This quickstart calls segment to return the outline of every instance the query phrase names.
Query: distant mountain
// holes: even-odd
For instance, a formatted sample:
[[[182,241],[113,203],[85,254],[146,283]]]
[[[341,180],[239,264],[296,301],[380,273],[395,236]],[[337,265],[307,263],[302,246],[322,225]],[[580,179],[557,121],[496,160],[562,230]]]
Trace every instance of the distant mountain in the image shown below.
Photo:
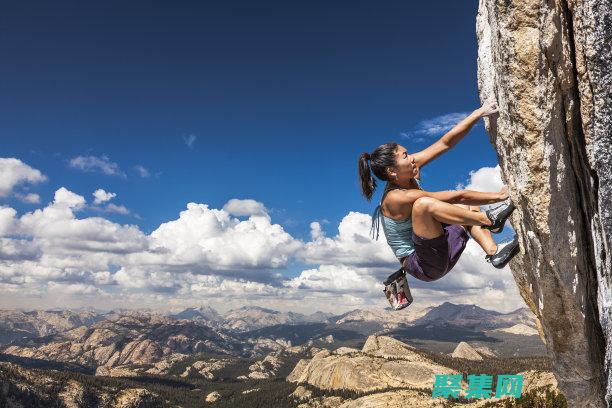
[[[176,320],[157,314],[146,314],[141,312],[126,314],[114,314],[102,321],[93,324],[89,327],[82,326],[57,334],[21,341],[5,348],[4,353],[22,357],[78,364],[94,368],[103,366],[107,369],[125,365],[151,365],[178,354],[210,353],[214,354],[240,356],[249,355],[240,342],[227,333],[210,327],[203,322],[186,320]]]
[[[350,311],[338,316],[334,319],[330,320],[338,325],[372,322],[378,323],[383,328],[393,328],[403,324],[410,324],[424,315],[430,310],[429,308],[425,309],[410,308],[400,311],[394,311],[390,309],[357,309]]]
[[[202,320],[210,322],[222,322],[224,319],[215,309],[209,306],[204,306],[197,308],[188,308],[178,313],[170,315],[170,317],[177,319]]]
[[[326,322],[333,318],[335,316],[333,313],[329,313],[318,311],[306,316],[305,315],[305,320],[309,322]]]
[[[526,307],[522,307],[512,312],[498,316],[497,320],[501,322],[507,322],[507,327],[517,324],[523,324],[527,326],[531,327],[535,329],[536,326],[534,314],[530,309]]]
[[[72,329],[81,326],[88,326],[100,320],[104,319],[104,315],[91,311],[85,311],[79,312],[68,310],[37,310],[31,311],[9,310],[0,310],[0,344],[10,343],[11,341],[30,337],[38,337],[51,335]]]
[[[475,330],[482,330],[513,326],[518,323],[522,323],[530,325],[534,325],[534,318],[529,309],[523,308],[510,313],[504,314],[496,311],[484,309],[475,305],[461,304],[457,305],[449,302],[446,302],[436,307],[431,308],[425,315],[413,321],[412,324],[416,326],[421,325],[430,325],[434,326],[445,325],[449,325],[458,326]]]
[[[527,336],[538,335],[538,331],[534,328],[521,323],[520,323],[508,328],[503,328],[495,329],[495,331],[505,332],[508,333],[522,335]]]
[[[281,312],[256,306],[244,306],[240,308],[228,311],[225,315],[225,328],[239,332],[244,332],[281,324],[298,324],[308,322],[313,322],[303,314],[291,312]]]
[[[240,334],[240,337],[247,339],[258,339],[263,338],[275,340],[283,340],[291,343],[293,346],[306,344],[310,344],[310,341],[329,342],[337,341],[358,340],[365,339],[364,335],[358,331],[348,330],[336,325],[323,323],[305,323],[301,324],[285,324],[269,326]]]

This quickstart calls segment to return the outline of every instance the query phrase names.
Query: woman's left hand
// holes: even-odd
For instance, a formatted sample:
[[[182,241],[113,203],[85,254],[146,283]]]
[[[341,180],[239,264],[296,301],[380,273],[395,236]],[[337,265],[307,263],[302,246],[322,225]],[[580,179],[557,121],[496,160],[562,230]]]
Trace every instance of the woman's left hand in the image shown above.
[[[492,98],[491,98],[486,101],[483,104],[479,110],[480,110],[480,116],[483,117],[489,116],[493,114],[498,112],[498,106],[496,101]]]

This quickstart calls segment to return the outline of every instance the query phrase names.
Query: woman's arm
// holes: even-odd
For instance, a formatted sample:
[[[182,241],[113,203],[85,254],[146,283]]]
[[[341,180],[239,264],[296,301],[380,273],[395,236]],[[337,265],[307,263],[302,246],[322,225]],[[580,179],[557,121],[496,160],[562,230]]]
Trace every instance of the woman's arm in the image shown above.
[[[504,186],[500,192],[481,192],[470,190],[456,190],[433,192],[429,192],[415,189],[405,190],[397,190],[396,197],[403,203],[412,205],[419,197],[430,197],[442,201],[453,204],[481,205],[490,204],[505,200],[508,196],[508,189]]]
[[[498,111],[497,105],[494,100],[488,100],[479,108],[475,110],[451,129],[438,140],[427,148],[414,154],[416,165],[420,168],[422,167],[450,149],[460,141],[469,131],[478,120],[484,116],[488,116]]]

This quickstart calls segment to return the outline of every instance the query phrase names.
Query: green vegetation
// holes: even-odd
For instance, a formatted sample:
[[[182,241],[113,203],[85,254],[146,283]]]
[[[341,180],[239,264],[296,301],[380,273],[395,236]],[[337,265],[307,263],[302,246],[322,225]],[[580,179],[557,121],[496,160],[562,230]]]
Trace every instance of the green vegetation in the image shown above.
[[[504,401],[502,406],[499,402],[495,403],[491,402],[483,405],[483,408],[490,407],[517,408],[568,408],[567,402],[564,396],[549,387],[540,387],[523,394],[520,398],[516,399],[512,398]]]

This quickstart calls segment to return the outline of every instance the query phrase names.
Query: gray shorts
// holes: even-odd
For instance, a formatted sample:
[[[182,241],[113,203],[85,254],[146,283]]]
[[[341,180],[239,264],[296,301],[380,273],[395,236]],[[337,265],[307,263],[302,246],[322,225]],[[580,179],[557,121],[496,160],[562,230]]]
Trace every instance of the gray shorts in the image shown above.
[[[469,238],[468,234],[461,225],[449,224],[442,223],[444,234],[438,237],[430,239],[426,239],[412,233],[412,238],[415,250],[413,253],[402,259],[402,265],[405,271],[416,278],[423,281],[433,281],[441,278],[453,268],[463,251]]]

